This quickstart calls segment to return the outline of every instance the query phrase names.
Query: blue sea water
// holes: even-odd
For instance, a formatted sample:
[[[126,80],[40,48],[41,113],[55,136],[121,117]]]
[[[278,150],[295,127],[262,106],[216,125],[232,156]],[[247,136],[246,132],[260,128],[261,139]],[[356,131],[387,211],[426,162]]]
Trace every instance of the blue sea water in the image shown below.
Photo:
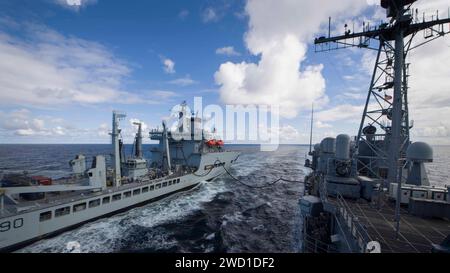
[[[131,251],[144,252],[297,252],[300,227],[298,211],[298,199],[303,190],[303,184],[281,181],[271,187],[258,189],[243,186],[225,174],[211,182],[203,182],[197,187],[189,191],[178,193],[167,198],[107,218],[103,218],[51,238],[42,240],[20,250],[18,252],[66,252],[67,242],[79,242],[81,252],[127,252]],[[111,151],[110,145],[87,144],[67,145],[18,145],[0,145],[0,172],[24,172],[45,175],[56,178],[70,173],[69,160],[80,153],[90,157],[98,154],[109,155]],[[248,184],[263,185],[281,176],[293,180],[301,180],[310,171],[302,166],[308,150],[308,146],[294,145],[281,145],[276,152],[261,152],[258,145],[227,145],[226,150],[240,150],[242,154],[230,171]],[[427,165],[432,184],[442,186],[449,183],[450,146],[434,147],[435,161]],[[150,145],[144,145],[144,155],[150,159]],[[126,152],[131,153],[131,145],[126,145]]]

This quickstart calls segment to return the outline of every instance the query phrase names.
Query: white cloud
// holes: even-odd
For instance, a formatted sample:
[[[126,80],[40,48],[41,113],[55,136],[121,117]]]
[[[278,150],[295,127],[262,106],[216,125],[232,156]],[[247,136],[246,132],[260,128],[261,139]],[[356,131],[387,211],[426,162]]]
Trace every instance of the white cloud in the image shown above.
[[[19,129],[15,131],[15,134],[19,136],[28,136],[35,135],[35,131],[34,131],[31,129]]]
[[[220,18],[220,16],[214,8],[210,7],[209,7],[205,9],[202,14],[202,18],[203,22],[207,23],[210,22],[217,22]]]
[[[129,121],[130,125],[136,130],[137,133],[137,125],[134,124],[137,123],[141,123],[142,135],[144,139],[147,134],[148,134],[149,126],[143,121],[139,119],[135,118],[130,118]]]
[[[315,65],[301,66],[306,57],[307,45],[313,38],[313,34],[320,30],[321,24],[327,21],[328,16],[343,16],[355,14],[367,5],[364,1],[356,0],[349,0],[332,3],[326,0],[310,1],[289,1],[249,0],[246,5],[246,10],[249,16],[249,29],[245,36],[246,46],[252,54],[261,56],[258,63],[250,63],[246,62],[236,63],[229,62],[222,64],[215,74],[215,81],[220,87],[220,94],[223,102],[229,104],[279,104],[281,117],[294,118],[303,108],[309,108],[313,101],[319,106],[327,102],[325,94],[325,81],[322,75],[322,65]]]
[[[175,62],[172,60],[168,58],[164,58],[161,60],[163,65],[163,69],[166,73],[171,74],[175,73]]]
[[[154,90],[150,92],[150,97],[155,100],[163,100],[165,101],[174,97],[177,97],[178,95],[178,94],[172,91],[158,90]]]
[[[366,95],[361,93],[347,92],[343,92],[341,97],[345,98],[346,99],[360,100],[365,98],[368,96]]]
[[[197,83],[198,82],[192,79],[191,78],[189,74],[188,74],[184,76],[184,77],[173,80],[168,82],[168,83],[180,86],[187,86],[192,85]]]
[[[46,27],[27,24],[21,24],[22,35],[15,38],[0,29],[0,85],[3,89],[0,93],[0,104],[12,104],[28,106],[49,106],[56,107],[72,103],[82,104],[103,103],[145,103],[145,100],[136,94],[122,90],[122,82],[130,74],[130,70],[125,63],[117,58],[106,48],[98,43],[72,37],[67,37]]]
[[[110,123],[102,123],[97,127],[89,127],[89,124],[82,128],[78,128],[72,123],[62,118],[51,116],[39,116],[27,109],[18,109],[8,112],[4,112],[0,111],[0,134],[3,143],[98,143],[110,143],[111,139],[110,132],[111,132]],[[126,143],[133,143],[134,137],[137,131],[137,127],[132,123],[137,122],[142,122],[144,142],[150,141],[146,137],[150,128],[148,123],[136,118],[130,118],[128,123],[121,123],[121,135]]]
[[[274,126],[269,126],[268,128],[265,124],[260,124],[259,127],[259,131],[258,131],[260,139],[268,139],[271,134],[273,133],[278,134],[280,143],[299,143],[301,139],[301,137],[305,137],[305,135],[300,134],[298,130],[294,127],[293,126],[288,124],[282,125],[278,127]],[[241,134],[245,135],[245,132]]]
[[[65,0],[66,4],[70,6],[81,6],[82,2],[81,0]]]
[[[298,141],[300,135],[297,129],[290,125],[284,125],[278,128],[279,129],[280,139],[286,141]]]
[[[227,47],[218,48],[215,50],[216,54],[231,56],[239,56],[240,54],[239,52],[235,51],[234,47],[230,46],[225,46]]]
[[[316,121],[314,125],[318,128],[332,128],[333,126],[327,123],[325,123],[319,120],[320,121]]]
[[[97,3],[97,0],[54,0],[55,3],[63,7],[71,9],[78,11],[79,9],[88,5],[95,4]]]
[[[314,114],[316,119],[321,122],[346,121],[351,121],[349,122],[359,121],[364,107],[365,106],[361,105],[357,106],[348,104],[339,105],[325,110],[320,111]]]
[[[103,123],[98,127],[97,132],[98,136],[103,137],[107,137],[111,131],[111,130],[108,124],[107,123]]]
[[[19,109],[8,112],[0,112],[0,130],[17,136],[49,136],[64,135],[70,130],[74,129],[67,125],[64,125],[64,120],[60,119],[37,117],[31,112],[27,109]]]

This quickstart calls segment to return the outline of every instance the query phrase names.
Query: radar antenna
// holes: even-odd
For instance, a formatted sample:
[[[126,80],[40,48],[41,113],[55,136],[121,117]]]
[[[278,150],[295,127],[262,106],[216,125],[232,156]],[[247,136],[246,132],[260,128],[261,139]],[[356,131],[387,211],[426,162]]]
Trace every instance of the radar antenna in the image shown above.
[[[363,23],[363,28],[361,32],[357,32],[346,30],[343,35],[331,36],[329,31],[328,37],[322,36],[314,40],[316,52],[330,51],[344,48],[355,47],[376,50],[377,54],[374,68],[356,141],[356,148],[358,152],[362,147],[371,151],[371,156],[358,156],[358,170],[361,174],[386,179],[388,183],[397,181],[399,159],[405,157],[406,150],[410,142],[410,136],[409,132],[410,126],[408,106],[408,95],[409,63],[404,62],[409,52],[446,34],[450,33],[450,10],[447,19],[439,19],[438,13],[427,20],[425,15],[419,20],[418,11],[411,8],[412,4],[418,0],[381,0],[381,7],[386,10],[389,23],[383,23],[378,26],[372,26],[368,23]],[[420,31],[425,31],[425,41],[418,44],[411,43]],[[385,147],[376,143],[383,140],[391,146]],[[331,18],[328,25],[331,30]]]
[[[364,23],[362,31],[356,33],[346,29],[344,35],[315,38],[315,52],[327,51],[351,47],[356,47],[377,50],[377,56],[365,105],[356,141],[356,157],[358,164],[358,173],[379,178],[388,183],[397,183],[397,195],[395,215],[397,236],[399,234],[400,216],[400,202],[402,171],[405,165],[406,150],[410,144],[408,98],[409,63],[404,62],[410,51],[450,33],[450,9],[447,19],[439,19],[439,12],[429,20],[425,20],[425,13],[421,21],[418,16],[418,11],[410,8],[416,0],[381,0],[381,7],[386,9],[387,17],[390,21],[374,27]],[[413,40],[420,31],[424,32],[424,41],[414,45]],[[331,19],[328,26],[331,30]],[[375,46],[371,46],[371,42],[375,42]],[[376,134],[377,128],[382,130]],[[380,95],[383,91],[384,96]]]

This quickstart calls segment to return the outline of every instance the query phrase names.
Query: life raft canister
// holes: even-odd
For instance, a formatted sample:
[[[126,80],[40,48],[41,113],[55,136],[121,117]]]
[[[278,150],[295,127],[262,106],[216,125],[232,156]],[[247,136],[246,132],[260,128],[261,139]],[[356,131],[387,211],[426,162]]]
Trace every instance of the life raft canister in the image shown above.
[[[211,139],[207,141],[206,140],[206,144],[209,146],[215,146],[216,144],[216,140],[215,139]]]

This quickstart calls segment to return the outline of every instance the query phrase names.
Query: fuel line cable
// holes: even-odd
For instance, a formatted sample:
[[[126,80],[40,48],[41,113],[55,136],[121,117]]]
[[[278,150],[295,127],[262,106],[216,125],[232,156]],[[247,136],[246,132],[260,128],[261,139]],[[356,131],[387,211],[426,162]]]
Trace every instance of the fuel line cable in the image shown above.
[[[237,182],[245,186],[250,188],[254,188],[258,189],[270,187],[274,185],[280,181],[295,183],[304,183],[304,181],[285,179],[287,178],[280,177],[270,182],[267,182],[266,185],[257,186],[255,185],[250,185],[244,182],[240,179],[235,176],[226,168],[224,163],[217,159],[214,163],[214,164],[219,163],[230,177]],[[198,177],[203,177],[208,175],[215,168],[210,168],[206,173],[200,174],[196,174],[194,171],[192,174]]]
[[[241,184],[247,187],[251,188],[255,188],[257,189],[270,187],[274,185],[278,182],[281,181],[295,183],[304,183],[304,181],[292,180],[286,179],[282,177],[277,178],[277,179],[270,182],[267,182],[266,185],[257,186],[255,185],[250,185],[244,182],[240,179],[236,177],[223,165],[222,167],[223,167],[226,172],[232,179]]]

